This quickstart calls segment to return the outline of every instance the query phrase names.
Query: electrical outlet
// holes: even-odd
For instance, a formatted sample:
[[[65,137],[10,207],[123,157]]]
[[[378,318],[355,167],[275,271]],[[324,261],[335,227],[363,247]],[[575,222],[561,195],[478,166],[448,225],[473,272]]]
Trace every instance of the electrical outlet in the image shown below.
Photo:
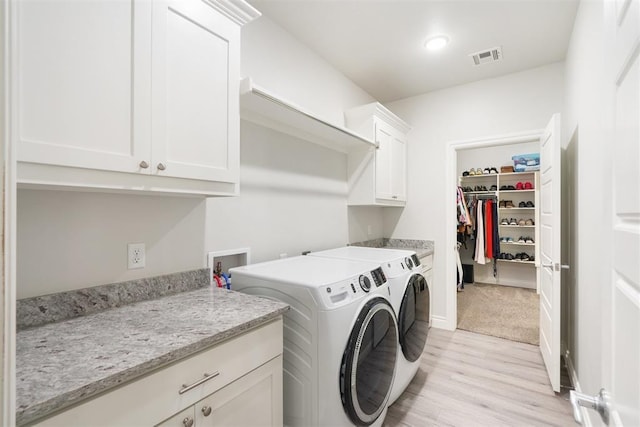
[[[128,251],[128,269],[135,269],[144,268],[146,259],[145,252],[145,243],[131,243],[127,245]]]

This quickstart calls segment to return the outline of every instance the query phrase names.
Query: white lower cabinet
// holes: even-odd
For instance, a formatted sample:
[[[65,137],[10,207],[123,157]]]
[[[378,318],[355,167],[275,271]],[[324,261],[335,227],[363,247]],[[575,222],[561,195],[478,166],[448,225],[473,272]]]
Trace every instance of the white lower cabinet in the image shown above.
[[[40,426],[67,426],[71,425],[112,426],[116,425],[139,426],[175,426],[179,427],[200,426],[281,426],[283,422],[283,386],[282,379],[283,323],[281,318],[238,336],[138,379],[130,382],[43,420],[36,424]]]

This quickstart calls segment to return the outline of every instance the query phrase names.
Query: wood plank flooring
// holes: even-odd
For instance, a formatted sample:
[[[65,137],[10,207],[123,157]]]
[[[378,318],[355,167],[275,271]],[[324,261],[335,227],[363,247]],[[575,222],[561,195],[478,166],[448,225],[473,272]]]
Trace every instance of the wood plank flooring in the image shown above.
[[[407,389],[389,409],[383,426],[460,426],[575,426],[567,393],[556,395],[551,388],[539,350],[536,346],[460,330],[453,332],[431,328],[419,370]]]

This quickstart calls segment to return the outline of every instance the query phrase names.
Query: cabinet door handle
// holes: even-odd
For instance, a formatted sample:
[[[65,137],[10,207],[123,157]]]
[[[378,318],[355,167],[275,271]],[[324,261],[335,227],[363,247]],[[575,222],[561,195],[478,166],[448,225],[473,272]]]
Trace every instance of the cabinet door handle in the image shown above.
[[[205,406],[201,408],[203,415],[206,417],[210,415],[212,411],[212,408],[209,406]]]
[[[139,163],[139,167],[143,169],[147,169],[149,166],[149,164],[145,161],[144,160]]]
[[[207,381],[212,379],[218,376],[219,372],[215,371],[213,374],[209,374],[205,373],[204,377],[190,385],[187,385],[183,384],[181,389],[177,393],[182,394],[202,384]]]
[[[157,169],[161,171],[163,171],[167,168],[166,167],[163,163],[159,163],[157,166]]]
[[[193,418],[190,417],[186,417],[183,421],[183,426],[186,427],[191,427],[194,425],[194,421]]]

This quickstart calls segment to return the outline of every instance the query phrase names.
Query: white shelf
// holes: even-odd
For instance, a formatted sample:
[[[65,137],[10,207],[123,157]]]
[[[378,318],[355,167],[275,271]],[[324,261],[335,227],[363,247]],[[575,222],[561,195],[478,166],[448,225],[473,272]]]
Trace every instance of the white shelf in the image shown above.
[[[535,189],[523,189],[521,190],[499,190],[501,194],[502,193],[522,193],[535,192]]]
[[[519,207],[507,208],[503,207],[499,207],[499,210],[509,210],[507,211],[516,210],[535,210],[535,207],[523,207],[525,208]]]
[[[515,228],[535,228],[535,225],[507,225],[499,224],[500,227]]]
[[[510,242],[499,242],[501,246],[502,245],[506,244],[507,245],[526,246],[535,246],[535,243],[528,243]]]
[[[345,153],[358,148],[377,148],[376,142],[341,126],[327,122],[301,107],[294,104],[265,89],[255,85],[249,77],[240,81],[240,96],[241,118],[297,137]]]
[[[524,264],[531,265],[535,265],[535,261],[530,261],[512,260],[508,260],[498,259],[496,260],[500,262],[511,263]]]

